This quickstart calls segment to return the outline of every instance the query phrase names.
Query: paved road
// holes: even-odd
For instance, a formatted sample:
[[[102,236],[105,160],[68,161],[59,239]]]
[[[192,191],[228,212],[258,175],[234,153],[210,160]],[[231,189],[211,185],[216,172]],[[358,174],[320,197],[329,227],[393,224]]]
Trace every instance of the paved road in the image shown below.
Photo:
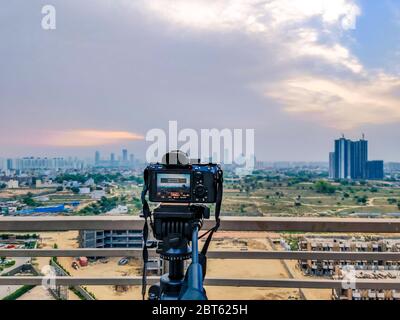
[[[4,269],[2,273],[0,273],[0,275],[2,275],[11,271],[25,264],[30,262],[31,260],[31,258],[23,257],[17,257],[15,258],[11,258],[16,261],[15,265],[9,268]]]
[[[22,286],[0,286],[0,300],[1,300],[5,297],[14,292]]]
[[[21,257],[17,257],[12,259],[16,261],[15,265],[10,268],[7,268],[3,270],[0,274],[1,275],[2,275],[11,271],[21,266],[22,265],[27,263],[31,261],[31,258]],[[14,292],[19,288],[23,286],[17,286],[13,285],[11,286],[0,286],[0,300],[12,293]]]

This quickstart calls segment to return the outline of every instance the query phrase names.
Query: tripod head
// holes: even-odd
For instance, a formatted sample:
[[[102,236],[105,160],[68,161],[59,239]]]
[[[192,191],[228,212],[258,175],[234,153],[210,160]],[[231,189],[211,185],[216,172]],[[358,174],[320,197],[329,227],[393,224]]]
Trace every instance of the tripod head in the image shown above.
[[[195,227],[196,227],[200,230],[203,223],[203,219],[209,219],[210,215],[210,211],[209,208],[203,205],[176,205],[162,204],[153,211],[153,233],[155,238],[160,241],[157,252],[160,253],[161,257],[166,260],[188,260],[191,256],[191,252],[188,246],[188,242],[192,240],[192,234]]]

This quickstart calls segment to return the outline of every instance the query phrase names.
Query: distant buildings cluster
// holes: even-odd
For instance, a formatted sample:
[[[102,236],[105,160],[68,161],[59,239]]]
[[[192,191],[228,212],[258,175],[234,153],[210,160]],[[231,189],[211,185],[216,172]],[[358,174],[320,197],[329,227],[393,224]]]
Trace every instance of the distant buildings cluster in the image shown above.
[[[368,141],[363,138],[358,141],[354,141],[347,139],[343,136],[342,138],[335,140],[334,152],[331,152],[329,156],[329,177],[333,179],[343,179],[366,180],[379,180],[384,178],[384,162],[381,160],[368,161]]]
[[[43,158],[27,157],[22,158],[12,158],[6,159],[2,166],[5,170],[25,171],[42,169],[43,170],[57,170],[78,169],[83,169],[85,166],[85,162],[76,158],[67,158],[69,159],[61,158]]]
[[[128,150],[123,148],[122,153],[120,157],[116,158],[115,153],[111,153],[109,158],[104,160],[101,156],[100,151],[96,151],[95,154],[94,163],[96,167],[134,167],[134,166],[139,164],[139,160],[135,159],[135,158],[134,154],[130,154],[128,158]]]
[[[117,157],[115,153],[111,153],[108,159],[102,159],[99,151],[96,151],[95,158],[82,160],[75,157],[67,157],[69,158],[57,157],[53,158],[49,157],[29,157],[0,159],[0,172],[19,173],[40,170],[60,171],[67,170],[83,170],[93,166],[107,168],[129,168],[131,169],[136,167],[142,165],[141,161],[135,158],[133,154],[128,155],[128,150],[123,148],[121,155]]]
[[[255,169],[258,170],[279,170],[292,169],[307,170],[305,169],[312,170],[324,170],[326,171],[328,167],[328,163],[326,162],[317,162],[295,161],[277,161],[273,162],[267,161],[256,161],[255,164]]]

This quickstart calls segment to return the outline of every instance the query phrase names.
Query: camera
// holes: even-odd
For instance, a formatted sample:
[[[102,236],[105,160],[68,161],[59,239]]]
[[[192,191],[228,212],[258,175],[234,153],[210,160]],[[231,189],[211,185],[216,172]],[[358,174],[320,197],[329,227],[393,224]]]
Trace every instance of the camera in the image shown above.
[[[215,203],[217,200],[217,184],[219,176],[222,172],[220,166],[216,164],[190,164],[186,157],[182,158],[182,153],[175,158],[179,160],[173,164],[170,157],[162,163],[151,164],[147,167],[148,175],[149,201],[153,202],[174,203]]]

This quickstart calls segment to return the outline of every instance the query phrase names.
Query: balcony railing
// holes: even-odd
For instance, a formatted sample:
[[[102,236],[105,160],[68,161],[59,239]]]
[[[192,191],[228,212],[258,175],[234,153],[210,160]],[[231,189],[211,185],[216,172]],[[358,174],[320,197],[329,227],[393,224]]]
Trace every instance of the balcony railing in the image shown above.
[[[400,233],[400,219],[363,219],[299,218],[272,218],[223,217],[220,231],[296,231],[326,233],[338,232],[343,233]],[[138,217],[122,216],[102,216],[98,217],[0,217],[0,232],[21,231],[37,232],[42,231],[97,230],[137,230],[142,228],[143,220]],[[400,261],[400,252],[357,252],[309,251],[212,251],[207,255],[212,259],[275,259],[298,260],[336,260],[357,261],[361,260],[394,261]],[[342,280],[318,279],[244,279],[218,278],[206,277],[205,286],[267,287],[280,288],[297,288],[340,289],[342,285]],[[0,256],[15,257],[67,257],[90,256],[119,257],[141,257],[141,249],[117,249],[0,249]],[[102,277],[55,277],[57,285],[64,286],[91,285],[141,285],[141,277]],[[400,280],[383,279],[379,280],[371,280],[357,279],[357,289],[391,289],[400,290]],[[0,285],[38,285],[42,284],[43,277],[30,277],[2,276],[0,280]],[[159,281],[159,277],[149,277],[147,282],[152,283]],[[204,229],[212,227],[213,221],[205,221]],[[155,251],[150,251],[151,255],[156,256]]]

